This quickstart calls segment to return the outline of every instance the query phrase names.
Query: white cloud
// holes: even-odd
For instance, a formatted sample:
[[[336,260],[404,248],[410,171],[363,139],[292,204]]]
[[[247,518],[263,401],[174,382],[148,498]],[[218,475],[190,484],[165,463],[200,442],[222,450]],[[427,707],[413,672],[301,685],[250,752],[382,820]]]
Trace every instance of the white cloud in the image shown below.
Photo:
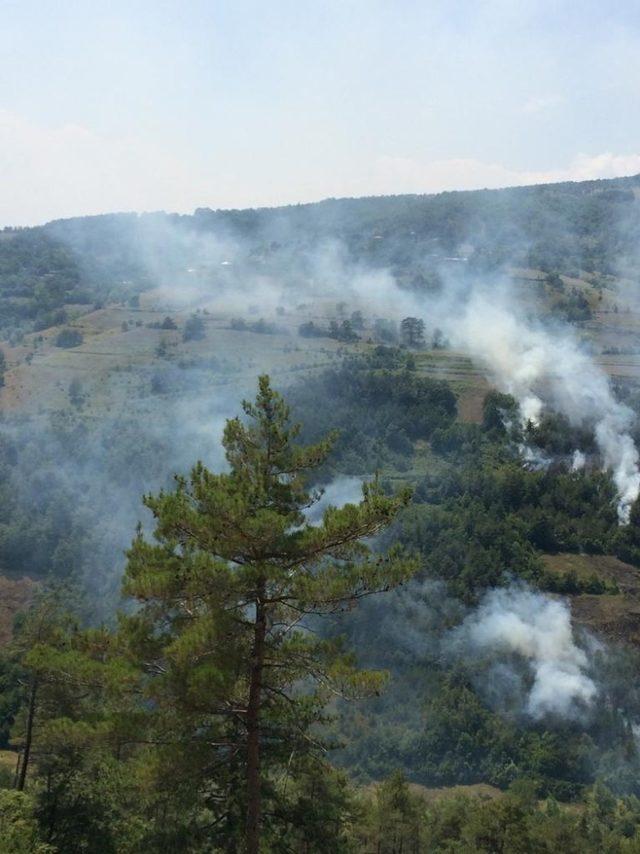
[[[490,188],[610,178],[640,173],[640,153],[621,155],[606,152],[598,155],[578,154],[567,167],[542,171],[512,169],[502,164],[483,161],[471,158],[456,158],[425,162],[410,158],[382,157],[377,160],[371,177],[376,189],[369,189],[369,193],[403,193],[440,192],[446,190],[456,190]]]
[[[192,207],[193,200],[186,197],[189,191],[194,192],[198,185],[186,165],[157,148],[150,147],[133,138],[110,138],[95,133],[82,125],[71,124],[50,128],[37,125],[15,114],[0,109],[0,225],[31,224],[54,218],[110,211]]]
[[[592,156],[580,154],[576,157],[569,171],[571,176],[560,180],[587,180],[603,178],[610,178],[640,173],[640,154],[616,155],[610,152],[606,152],[601,154]]]
[[[0,225],[30,225],[56,218],[126,210],[164,210],[187,212],[199,206],[256,206],[311,201],[331,196],[351,196],[438,192],[445,190],[478,189],[621,176],[640,172],[640,153],[618,154],[578,154],[567,167],[542,171],[517,170],[500,163],[470,158],[451,158],[429,161],[420,159],[389,156],[360,161],[359,167],[325,173],[314,163],[310,174],[300,174],[292,185],[285,174],[279,182],[264,163],[257,170],[254,163],[230,171],[227,154],[220,162],[213,157],[198,168],[185,156],[165,150],[156,140],[149,142],[133,136],[106,136],[77,123],[48,128],[11,112],[0,110]]]
[[[525,102],[522,108],[522,113],[533,115],[543,114],[562,104],[564,99],[559,94],[551,94],[532,97]]]

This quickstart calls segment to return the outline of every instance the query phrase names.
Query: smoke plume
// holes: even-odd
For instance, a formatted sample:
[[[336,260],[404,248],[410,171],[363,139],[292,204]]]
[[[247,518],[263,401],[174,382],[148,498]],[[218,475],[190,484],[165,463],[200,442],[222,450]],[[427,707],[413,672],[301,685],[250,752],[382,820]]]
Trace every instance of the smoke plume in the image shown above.
[[[314,525],[320,525],[325,511],[330,506],[341,508],[348,503],[361,503],[363,478],[352,476],[339,476],[324,487],[320,499],[308,508],[305,515],[309,524]]]
[[[607,376],[566,327],[550,329],[524,319],[517,306],[509,304],[507,300],[479,289],[471,295],[460,315],[450,322],[447,332],[456,345],[485,364],[499,387],[516,398],[520,406],[523,420],[537,423],[546,404],[566,415],[572,425],[591,425],[604,466],[611,471],[618,494],[618,515],[621,523],[628,523],[631,506],[640,492],[640,476],[638,451],[629,432],[635,418],[632,410],[615,399]]]
[[[597,697],[597,686],[590,676],[587,655],[574,641],[569,607],[562,601],[520,586],[490,590],[478,606],[451,635],[452,649],[477,658],[490,656],[492,662],[485,690],[495,698],[504,693],[524,690],[524,712],[535,720],[551,714],[564,718],[575,718],[584,713]],[[525,666],[525,677],[523,681],[518,664]]]

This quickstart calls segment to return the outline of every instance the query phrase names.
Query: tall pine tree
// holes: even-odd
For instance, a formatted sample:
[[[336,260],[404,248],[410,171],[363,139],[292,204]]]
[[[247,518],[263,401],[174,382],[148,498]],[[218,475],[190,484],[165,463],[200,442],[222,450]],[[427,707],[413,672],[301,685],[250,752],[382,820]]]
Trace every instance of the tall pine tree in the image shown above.
[[[391,588],[416,570],[414,561],[398,552],[376,555],[364,541],[388,525],[410,497],[407,491],[393,497],[385,496],[376,483],[364,485],[362,502],[325,510],[322,525],[309,525],[304,512],[321,497],[306,486],[309,476],[330,454],[334,436],[308,448],[297,445],[298,426],[291,424],[287,404],[262,375],[255,403],[243,403],[245,418],[228,420],[223,441],[230,470],[217,475],[198,462],[188,478],[178,477],[176,490],[144,498],[157,522],[152,542],[140,532],[129,551],[124,590],[139,601],[140,608],[122,622],[130,660],[142,663],[142,680],[150,718],[155,719],[156,739],[164,745],[165,772],[176,792],[182,783],[201,798],[203,820],[212,835],[220,832],[227,850],[236,850],[237,839],[249,854],[260,851],[261,840],[277,832],[279,792],[291,770],[323,751],[318,725],[328,698],[377,692],[384,675],[360,671],[340,641],[317,632],[319,617],[352,607],[362,596]]]

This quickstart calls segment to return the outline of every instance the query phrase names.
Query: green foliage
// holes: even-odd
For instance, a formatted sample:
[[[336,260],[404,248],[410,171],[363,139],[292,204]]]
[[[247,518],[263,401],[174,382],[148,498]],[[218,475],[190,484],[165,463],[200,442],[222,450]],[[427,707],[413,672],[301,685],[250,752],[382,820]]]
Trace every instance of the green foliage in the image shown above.
[[[19,789],[26,787],[33,799],[33,815],[52,851],[94,850],[106,853],[138,851],[146,821],[134,812],[136,778],[121,756],[126,704],[123,700],[127,672],[117,660],[107,661],[112,638],[103,631],[81,631],[77,620],[69,610],[75,606],[73,592],[68,587],[44,590],[19,624],[10,652],[19,670],[24,699],[13,726],[13,743],[20,753],[17,783]]]
[[[37,758],[32,784],[39,822],[48,827],[55,803],[55,839],[62,850],[74,839],[104,839],[105,850],[141,850],[207,850],[207,845],[243,836],[247,731],[243,717],[222,712],[247,708],[256,553],[242,557],[242,535],[256,537],[278,557],[269,559],[269,579],[306,610],[322,610],[322,602],[345,608],[367,591],[367,566],[379,567],[375,554],[339,562],[339,574],[321,561],[308,577],[284,578],[279,561],[293,549],[323,543],[321,530],[339,532],[372,518],[364,509],[335,511],[321,528],[307,532],[300,511],[307,499],[302,481],[274,482],[272,501],[251,471],[261,470],[261,439],[250,431],[267,409],[282,413],[265,388],[262,403],[227,428],[231,473],[216,476],[199,465],[173,489],[148,500],[161,536],[155,543],[135,540],[128,581],[142,608],[125,620],[116,646],[80,632],[36,650],[24,661],[6,663],[6,710],[15,720],[15,739],[24,731],[24,710],[15,715],[26,665],[44,681],[34,745]],[[391,645],[382,657],[379,630],[384,617],[404,624],[391,593],[380,611],[358,608],[363,620],[354,628],[341,618],[335,630],[348,632],[344,643],[312,621],[314,634],[292,628],[268,650],[280,673],[265,689],[263,779],[265,845],[331,850],[331,835],[339,832],[344,851],[357,844],[358,802],[340,774],[333,778],[320,755],[333,730],[349,742],[339,759],[354,774],[379,779],[397,765],[415,780],[431,785],[488,781],[503,787],[525,775],[534,779],[540,793],[576,799],[598,772],[621,791],[635,791],[637,760],[625,716],[634,670],[626,671],[590,725],[563,728],[547,721],[536,726],[505,718],[487,706],[475,690],[483,671],[454,673],[439,659],[412,657]],[[336,371],[318,375],[292,394],[297,413],[313,423],[300,436],[312,442],[322,429],[342,428],[347,436],[336,441],[338,470],[371,470],[376,459],[413,461],[415,440],[430,440],[429,475],[419,482],[412,505],[402,509],[383,541],[419,550],[426,570],[442,577],[460,598],[473,603],[480,590],[516,573],[560,592],[609,592],[598,581],[544,573],[539,551],[636,552],[637,527],[618,528],[610,478],[592,470],[571,473],[564,464],[545,471],[527,470],[518,458],[513,429],[505,430],[514,401],[496,394],[487,399],[483,425],[455,423],[455,399],[447,385],[418,377],[402,351],[382,347]],[[93,540],[84,540],[68,483],[39,475],[41,454],[73,449],[79,461],[91,455],[79,421],[69,421],[49,449],[4,438],[0,450],[4,487],[0,512],[0,546],[3,564],[47,567],[57,551],[59,566],[77,566],[79,546],[94,565]],[[162,461],[158,451],[139,442],[139,427],[124,422],[100,440],[110,452],[104,461],[128,490]],[[325,700],[334,693],[376,693],[379,679],[359,676],[356,665],[394,673],[387,695],[347,711],[338,705],[339,726],[325,719]],[[561,419],[549,418],[526,431],[528,440],[559,454],[586,442]],[[399,839],[429,838],[410,812],[389,823],[389,849]],[[34,461],[34,474],[8,483],[19,452]],[[296,607],[280,603],[273,625],[291,626]],[[369,509],[389,506],[381,488],[370,486]],[[321,440],[312,471],[327,471]],[[303,454],[293,433],[287,434],[295,454]],[[463,844],[480,844],[472,827]],[[319,682],[304,674],[310,664]]]
[[[374,322],[374,333],[377,339],[386,344],[396,344],[399,339],[398,328],[396,322],[383,318],[377,318]]]
[[[29,796],[22,792],[0,789],[0,843],[3,854],[54,854],[56,849],[41,841],[38,824],[33,814],[33,802]]]
[[[425,332],[425,324],[423,320],[413,317],[406,317],[401,322],[400,326],[402,343],[407,347],[412,348],[420,348],[424,346],[425,342],[424,334]]]
[[[33,322],[39,317],[43,317],[60,308],[66,302],[81,301],[79,292],[80,276],[77,262],[66,248],[56,241],[45,235],[40,228],[18,231],[4,231],[0,243],[0,328],[5,328],[25,322]]]
[[[634,798],[619,800],[601,786],[596,786],[578,810],[561,809],[553,798],[538,803],[535,786],[525,781],[514,784],[504,796],[491,798],[457,795],[430,800],[410,792],[400,778],[394,776],[384,782],[366,802],[368,808],[357,831],[360,850],[397,854],[406,850],[419,854],[496,854],[554,854],[560,850],[571,854],[630,854],[640,849],[640,836],[637,829],[640,816],[640,803]],[[386,809],[379,815],[380,804],[386,802]]]
[[[416,488],[413,506],[401,515],[389,537],[420,551],[431,573],[449,580],[452,590],[465,599],[478,588],[494,585],[514,574],[547,585],[558,592],[615,592],[592,582],[571,591],[572,579],[554,579],[543,573],[538,552],[581,552],[616,555],[635,564],[640,554],[635,543],[635,526],[621,529],[616,518],[614,487],[608,474],[590,469],[574,472],[569,470],[568,451],[577,448],[592,451],[592,438],[557,416],[546,415],[538,427],[529,426],[525,431],[527,441],[544,451],[566,455],[567,462],[542,469],[530,469],[523,465],[517,445],[524,437],[519,433],[517,408],[511,397],[491,392],[485,400],[483,426],[457,423],[432,431],[430,448],[444,459],[447,467],[425,477]]]
[[[540,585],[547,591],[564,595],[575,595],[583,593],[594,595],[610,594],[614,595],[619,594],[620,590],[614,582],[605,581],[593,573],[587,578],[579,578],[575,570],[570,570],[564,573],[546,572],[541,576]]]
[[[339,323],[335,320],[331,320],[329,325],[328,336],[329,337],[345,343],[351,343],[359,340],[359,337],[355,331],[351,321],[346,318]]]
[[[339,432],[335,447],[334,463],[343,471],[356,474],[376,470],[384,462],[391,461],[399,467],[408,468],[406,459],[412,457],[414,440],[428,438],[436,429],[451,425],[456,414],[456,399],[447,383],[418,376],[412,369],[416,366],[407,355],[391,348],[377,347],[368,358],[351,360],[338,369],[331,369],[292,388],[289,395],[294,412],[304,424],[303,438],[311,442],[318,436],[336,428]]]
[[[58,333],[55,339],[55,346],[66,349],[77,347],[83,343],[83,336],[81,332],[77,330],[67,328]]]
[[[363,798],[364,806],[363,814],[355,832],[359,851],[375,851],[381,854],[396,854],[403,851],[416,852],[427,850],[424,846],[426,842],[423,801],[420,797],[412,794],[402,772],[396,771],[376,787],[373,797]]]
[[[9,745],[10,732],[14,722],[15,716],[22,704],[24,698],[23,671],[19,663],[9,651],[3,649],[0,658],[0,749],[7,749]]]
[[[501,787],[527,776],[534,780],[535,794],[575,799],[600,773],[618,791],[637,791],[638,765],[632,732],[636,665],[606,664],[601,707],[581,726],[524,722],[489,708],[476,687],[487,671],[454,670],[433,653],[389,643],[383,651],[377,634],[385,618],[403,624],[393,593],[378,610],[368,605],[327,629],[316,619],[400,579],[408,568],[341,542],[352,533],[367,534],[399,515],[382,541],[419,550],[425,570],[447,580],[448,589],[467,602],[515,573],[557,593],[602,595],[616,590],[598,579],[546,573],[539,559],[541,550],[614,554],[640,565],[639,503],[632,509],[632,525],[618,528],[610,478],[592,469],[570,473],[567,461],[541,471],[521,465],[517,443],[554,455],[594,451],[592,437],[553,414],[522,430],[514,401],[506,395],[488,395],[482,425],[458,424],[452,389],[418,375],[411,354],[383,346],[341,368],[306,379],[291,395],[295,411],[306,423],[300,438],[318,445],[302,450],[289,426],[268,435],[296,449],[269,481],[264,463],[264,416],[284,412],[266,387],[246,418],[227,427],[231,472],[216,476],[199,464],[176,488],[146,500],[156,517],[157,540],[135,540],[126,583],[139,602],[116,636],[84,631],[57,610],[36,639],[32,612],[0,664],[0,710],[5,746],[11,726],[16,747],[24,751],[30,689],[36,685],[33,761],[26,779],[27,794],[0,791],[0,834],[9,851],[42,850],[42,838],[61,851],[213,851],[243,836],[249,730],[247,725],[258,603],[266,607],[267,672],[261,716],[263,848],[275,851],[637,851],[638,804],[597,786],[572,813],[551,800],[539,806],[526,786],[492,802],[453,799],[426,804],[399,774],[369,792],[354,793],[344,776],[329,767],[321,749],[335,732],[349,740],[340,758],[354,774],[382,779],[396,765],[425,784],[491,781]],[[199,212],[192,218],[104,217],[55,223],[41,229],[3,232],[0,244],[0,323],[17,342],[29,329],[65,324],[73,302],[104,304],[115,297],[138,307],[138,292],[153,283],[137,252],[141,237],[217,230],[244,240],[269,276],[309,239],[340,238],[350,261],[391,270],[403,287],[427,296],[443,287],[436,265],[423,259],[426,239],[442,263],[474,234],[474,252],[457,269],[488,270],[513,262],[547,270],[545,293],[555,313],[578,323],[591,316],[586,295],[566,287],[560,275],[578,267],[614,273],[619,257],[633,258],[640,243],[634,179],[499,192],[334,201],[282,211]],[[0,440],[0,566],[14,574],[84,574],[103,598],[117,565],[112,544],[135,511],[123,497],[158,485],[167,447],[143,433],[134,418],[101,425],[96,443],[88,441],[83,421],[76,414],[35,439],[23,426]],[[302,511],[311,495],[289,464],[302,465],[304,452],[316,479],[334,469],[361,474],[383,467],[419,483],[412,506],[401,509],[376,483],[367,488],[362,505],[328,513],[322,526],[310,530]],[[343,305],[329,330],[303,323],[299,334],[356,341],[364,319]],[[389,693],[345,711],[342,703],[331,703],[340,725],[326,719],[327,697],[376,692],[381,677],[361,672],[388,666],[393,673]],[[169,363],[147,378],[154,391],[167,395],[185,383],[177,365]],[[397,344],[397,326],[378,318],[372,328],[377,340]],[[324,462],[323,434],[338,428],[334,460]],[[275,224],[295,233],[293,249],[271,240]],[[184,340],[200,338],[205,324],[195,314],[184,328]],[[78,463],[83,489],[59,467],[71,454]],[[278,331],[268,320],[233,325],[260,334]],[[174,272],[187,269],[187,250],[174,246]],[[79,409],[81,389],[69,387],[70,401]],[[405,345],[424,343],[404,329]]]
[[[639,204],[634,194],[638,178],[630,178],[489,191],[325,201],[319,204],[276,209],[237,211],[197,210],[192,218],[161,214],[134,215],[118,214],[63,220],[32,229],[4,229],[0,243],[0,329],[34,329],[61,323],[66,305],[136,300],[140,292],[157,284],[155,270],[144,257],[162,258],[164,274],[179,283],[189,278],[186,270],[193,261],[193,243],[209,233],[224,235],[246,247],[244,262],[264,275],[265,268],[277,274],[290,275],[293,258],[304,257],[311,241],[319,245],[339,239],[350,261],[370,268],[391,270],[403,287],[430,296],[442,289],[438,264],[451,267],[453,254],[456,270],[492,271],[506,264],[546,271],[548,289],[558,305],[553,310],[570,321],[583,321],[591,315],[588,303],[580,292],[566,294],[559,273],[571,274],[580,269],[615,275],[623,258],[629,270],[638,258],[640,227]],[[389,327],[375,326],[378,339],[393,344],[398,333]],[[289,235],[285,246],[271,239],[279,228]],[[459,256],[460,247],[470,242],[475,248],[469,258]],[[424,244],[429,242],[432,258],[425,261]]]
[[[519,408],[515,399],[510,395],[493,390],[487,393],[483,402],[483,415],[482,426],[485,431],[498,437],[506,437],[508,432],[507,425],[516,425],[519,419]]]
[[[320,854],[355,852],[359,850],[354,837],[354,830],[360,818],[360,810],[357,797],[345,774],[337,770],[324,760],[299,765],[277,782],[279,807],[278,812],[279,831],[271,839],[265,834],[264,847],[272,851],[316,852]]]
[[[204,321],[199,314],[193,314],[186,321],[183,333],[183,341],[200,340],[206,338],[206,329]]]
[[[298,328],[298,334],[304,338],[327,337],[346,343],[352,343],[360,339],[355,329],[362,329],[363,324],[362,319],[358,323],[357,314],[356,312],[356,324],[354,325],[353,320],[344,319],[340,322],[331,319],[328,329],[316,325],[313,321],[307,321],[301,324]]]
[[[414,563],[398,554],[374,557],[360,539],[386,527],[409,497],[387,498],[375,483],[363,487],[363,502],[326,510],[321,526],[306,525],[303,510],[318,498],[305,489],[306,474],[321,464],[331,449],[331,437],[306,448],[295,443],[299,428],[289,424],[288,407],[263,376],[255,404],[244,403],[247,424],[236,418],[227,423],[223,439],[230,471],[215,475],[198,463],[188,478],[178,477],[175,491],[144,499],[156,519],[155,544],[138,535],[130,551],[123,589],[141,605],[133,615],[123,618],[121,630],[128,660],[139,663],[141,693],[148,701],[147,737],[154,742],[160,732],[171,732],[171,744],[156,754],[156,773],[202,799],[200,809],[212,813],[221,833],[234,834],[236,818],[226,808],[238,796],[241,812],[252,810],[252,798],[265,797],[270,816],[280,811],[278,791],[272,783],[285,769],[291,775],[301,762],[318,761],[319,739],[310,737],[310,728],[322,720],[324,703],[332,696],[376,692],[383,681],[382,674],[361,672],[339,641],[310,634],[305,622],[354,604],[360,598],[398,583],[415,569]],[[251,788],[251,764],[260,754],[261,781],[258,792]],[[196,760],[185,769],[179,755],[196,745]]]
[[[104,419],[89,428],[81,407],[67,414],[52,417],[48,423],[23,421],[19,430],[7,429],[0,437],[0,565],[4,571],[16,576],[26,575],[37,579],[75,577],[85,582],[92,592],[92,599],[105,619],[111,617],[117,601],[119,578],[124,562],[123,550],[140,514],[140,493],[168,482],[166,468],[171,458],[177,466],[187,465],[188,441],[183,458],[177,459],[171,424],[159,424],[157,434],[146,433],[137,414]]]

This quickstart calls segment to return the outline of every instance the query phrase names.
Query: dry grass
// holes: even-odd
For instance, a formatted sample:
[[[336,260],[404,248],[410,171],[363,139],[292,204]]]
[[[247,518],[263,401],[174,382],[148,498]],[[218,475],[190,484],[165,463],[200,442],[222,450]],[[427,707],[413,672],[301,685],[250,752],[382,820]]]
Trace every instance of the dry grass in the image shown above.
[[[211,303],[202,316],[208,331],[205,340],[183,343],[181,333],[193,307],[176,308],[169,293],[157,288],[142,295],[139,309],[119,304],[92,311],[79,306],[70,325],[82,332],[85,343],[68,351],[54,346],[59,327],[27,335],[21,346],[10,348],[3,344],[9,363],[5,388],[0,391],[0,404],[6,412],[43,413],[69,408],[69,383],[78,377],[86,394],[85,413],[99,417],[104,410],[117,411],[129,406],[132,399],[139,401],[149,386],[149,373],[164,362],[155,353],[161,340],[168,341],[174,362],[213,358],[230,363],[238,380],[252,380],[259,371],[267,371],[284,380],[289,374],[316,370],[335,362],[339,352],[356,352],[369,349],[365,342],[346,346],[330,339],[302,339],[296,334],[299,324],[310,319],[323,326],[335,315],[336,303],[330,299],[315,299],[303,304],[288,306],[284,315],[265,315],[267,321],[277,324],[283,334],[267,335],[229,330],[231,317],[243,317],[249,323],[259,320],[259,312],[245,305]],[[477,422],[481,419],[484,396],[491,387],[482,368],[458,351],[440,350],[415,353],[418,373],[450,382],[457,396],[461,421]],[[596,311],[592,322],[583,325],[581,335],[593,343],[596,354],[605,346],[629,349],[635,344],[640,326],[640,315],[622,306],[614,313],[616,293],[607,283],[601,301],[589,274],[580,274],[580,278],[563,278],[568,289],[576,288],[585,294]],[[608,374],[640,380],[640,356],[622,353],[599,356],[599,362]],[[513,269],[514,283],[525,301],[532,297],[544,274],[537,270]],[[177,332],[149,328],[147,324],[160,322],[168,314],[178,323]],[[211,386],[230,379],[213,370]],[[366,339],[372,330],[366,329],[362,338]]]
[[[621,591],[630,594],[640,595],[640,570],[610,555],[583,555],[568,553],[543,555],[543,559],[546,569],[558,573],[573,571],[580,580],[586,580],[594,576],[606,582],[615,583]]]
[[[466,785],[460,785],[448,787],[428,787],[418,784],[412,783],[408,785],[413,795],[419,796],[428,804],[435,803],[441,800],[464,796],[486,800],[492,800],[503,796],[504,792],[497,788],[489,784],[481,783]]]
[[[9,771],[13,773],[15,769],[18,755],[17,752],[9,750],[0,750],[0,767],[4,772]]]
[[[9,366],[5,386],[0,392],[0,403],[6,412],[35,413],[69,408],[69,385],[74,378],[80,380],[86,397],[84,412],[89,415],[98,415],[106,410],[117,411],[148,393],[151,373],[169,362],[157,355],[160,341],[167,343],[171,364],[216,360],[221,367],[211,369],[211,386],[244,380],[252,381],[256,374],[266,370],[277,380],[293,373],[317,370],[334,363],[341,352],[359,350],[367,345],[346,346],[335,340],[324,338],[303,339],[297,335],[298,317],[268,318],[282,328],[281,334],[270,335],[230,329],[230,315],[203,315],[207,331],[205,339],[186,342],[182,341],[182,330],[191,311],[140,310],[112,306],[87,313],[68,325],[82,332],[84,340],[80,346],[69,349],[57,348],[54,343],[59,327],[26,336],[24,346],[7,351]],[[168,314],[177,322],[178,330],[150,329],[146,324],[160,322]],[[122,328],[123,322],[129,325],[125,332]],[[248,323],[258,319],[249,316]]]
[[[640,570],[619,560],[615,556],[559,554],[543,556],[546,569],[563,574],[573,570],[579,579],[588,579],[594,575],[606,582],[615,583],[620,591],[617,595],[595,595],[586,594],[570,597],[573,619],[578,623],[612,640],[640,647]]]

